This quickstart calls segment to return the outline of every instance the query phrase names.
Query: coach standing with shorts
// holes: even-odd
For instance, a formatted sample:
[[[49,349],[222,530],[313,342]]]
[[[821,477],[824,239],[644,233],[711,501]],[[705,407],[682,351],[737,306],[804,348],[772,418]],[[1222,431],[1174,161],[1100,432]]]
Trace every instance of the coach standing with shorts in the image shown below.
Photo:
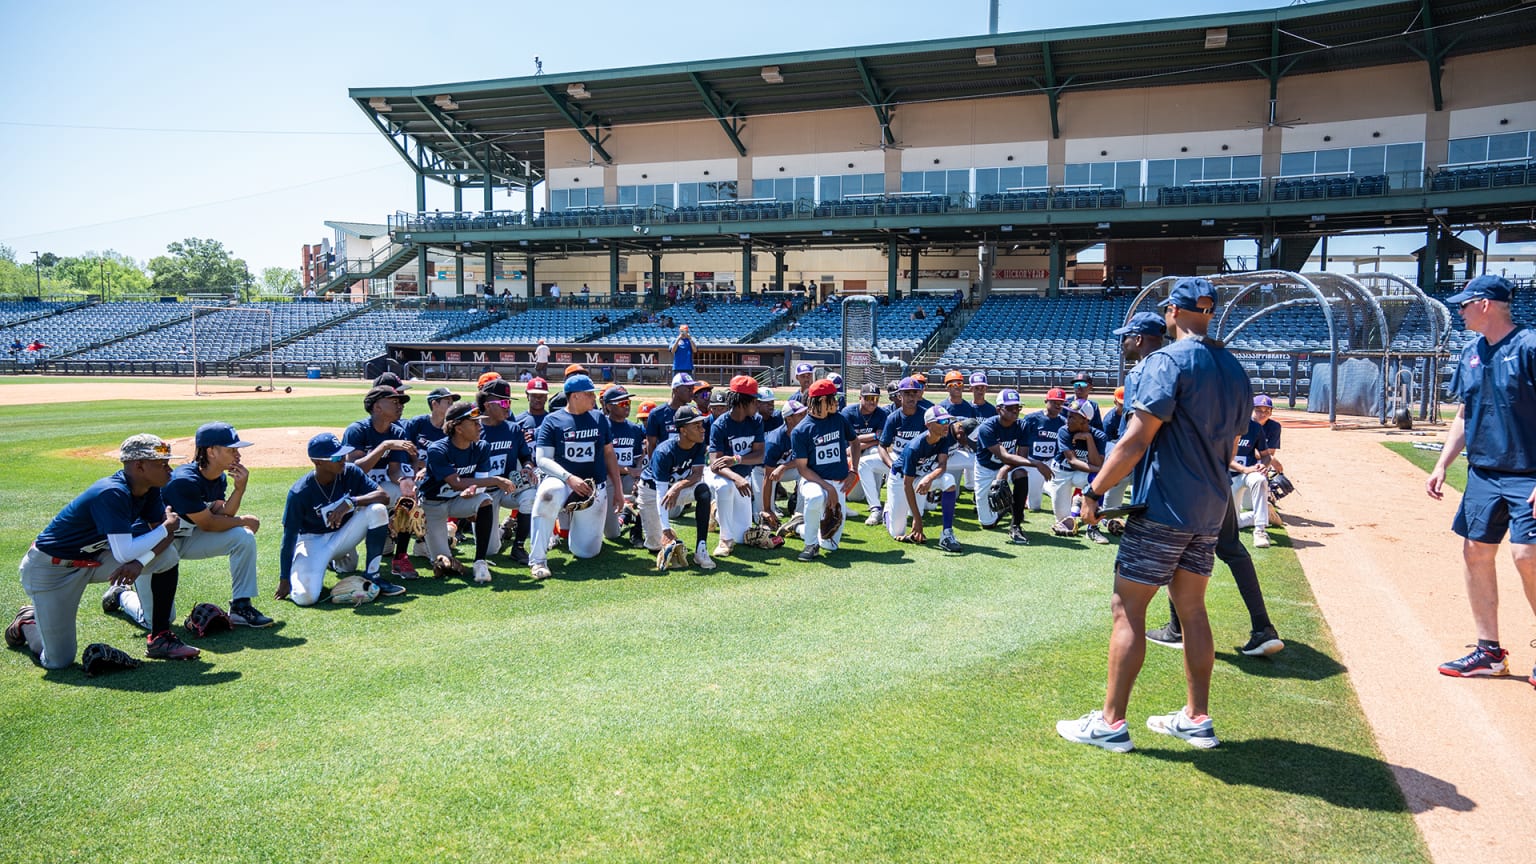
[[[1219,530],[1230,505],[1229,467],[1236,437],[1246,428],[1252,395],[1246,373],[1222,344],[1206,337],[1215,307],[1216,291],[1208,280],[1192,276],[1177,281],[1162,306],[1175,341],[1142,360],[1132,401],[1133,414],[1124,436],[1094,480],[1083,491],[1083,521],[1093,524],[1103,493],[1134,469],[1133,502],[1147,509],[1130,517],[1116,559],[1112,611],[1114,620],[1108,655],[1108,688],[1103,708],[1057,724],[1057,733],[1068,740],[1123,753],[1133,748],[1125,718],[1130,695],[1146,653],[1145,614],[1158,589],[1166,585],[1183,622],[1187,691],[1186,705],[1170,714],[1148,717],[1147,728],[1208,749],[1219,743],[1207,711],[1214,650],[1204,599]]]
[[[1536,333],[1511,321],[1512,284],[1501,276],[1483,275],[1468,283],[1462,292],[1447,299],[1447,304],[1458,308],[1466,327],[1481,335],[1463,349],[1450,386],[1462,403],[1453,421],[1441,455],[1425,486],[1429,496],[1440,500],[1448,467],[1466,447],[1468,467],[1465,493],[1452,530],[1463,538],[1465,582],[1477,637],[1472,653],[1439,666],[1440,673],[1453,677],[1502,676],[1508,673],[1508,651],[1500,646],[1495,558],[1499,544],[1509,532],[1513,560],[1524,584],[1526,596],[1536,609],[1536,472]],[[1536,687],[1535,670],[1529,680]]]

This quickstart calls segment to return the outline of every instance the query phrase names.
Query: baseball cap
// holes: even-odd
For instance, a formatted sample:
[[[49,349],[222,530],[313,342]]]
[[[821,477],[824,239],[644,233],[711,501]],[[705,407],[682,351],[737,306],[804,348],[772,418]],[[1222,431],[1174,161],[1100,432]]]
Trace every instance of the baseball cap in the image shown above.
[[[438,387],[429,392],[426,398],[429,403],[445,398],[455,402],[461,399],[460,395],[453,393],[448,387]],[[484,384],[481,388],[484,389]]]
[[[1083,384],[1092,385],[1092,378],[1087,372],[1079,372],[1074,377],[1072,382],[1074,386],[1078,384]]]
[[[196,447],[200,448],[216,446],[239,448],[250,446],[252,442],[240,440],[237,432],[230,424],[222,422],[210,422],[199,427],[195,434],[194,442]]]
[[[389,398],[398,398],[402,405],[410,400],[409,396],[392,387],[386,386],[375,386],[369,390],[365,396],[364,403],[365,411],[370,412],[377,402]]]
[[[503,379],[498,379],[487,383],[480,392],[485,395],[499,399],[509,399],[511,395],[511,390],[510,383]],[[450,394],[456,403],[459,397],[456,395]]]
[[[806,406],[798,400],[792,398],[787,400],[781,412],[782,416],[792,416],[804,413],[808,410]]]
[[[657,407],[654,401],[641,402],[637,413],[639,418],[643,420],[648,418],[651,412]]]
[[[901,379],[897,386],[897,391],[916,391],[921,389],[915,377],[910,376]]]
[[[873,396],[878,397],[881,392],[879,386],[871,381],[861,386],[860,391],[861,396]]]
[[[670,385],[673,388],[688,386],[690,387],[696,383],[694,378],[688,372],[678,372],[672,377]]]
[[[998,406],[1020,406],[1022,402],[1019,394],[1015,389],[1004,389],[999,393]]]
[[[914,373],[911,377],[917,382],[925,385],[928,379],[925,373]]]
[[[797,376],[804,374],[814,374],[814,364],[803,362],[796,365],[795,370],[795,375]]]
[[[808,389],[808,396],[815,397],[835,396],[838,391],[836,386],[831,380],[823,378],[813,382]]]
[[[1208,280],[1200,277],[1185,277],[1178,280],[1173,286],[1167,298],[1158,304],[1160,308],[1172,305],[1187,311],[1199,311],[1198,301],[1202,298],[1210,298],[1213,310],[1217,295],[1216,287]]]
[[[705,418],[699,410],[694,406],[690,404],[679,407],[673,417],[674,425],[679,428],[686,425],[703,422]]]
[[[583,374],[573,374],[566,378],[562,387],[562,392],[568,395],[570,394],[584,392],[595,392],[595,386],[591,378]]]
[[[1091,419],[1093,415],[1092,403],[1088,400],[1084,399],[1074,399],[1066,406],[1068,412],[1077,414],[1087,419]]]
[[[453,426],[462,421],[470,419],[476,419],[481,415],[475,404],[466,402],[453,405],[449,410],[445,418],[444,424],[445,428]]]
[[[757,391],[757,401],[771,403],[776,399],[774,392],[769,388],[760,386]]]
[[[951,370],[944,375],[943,382],[946,386],[951,383],[957,383],[964,384],[966,380],[965,375],[961,372],[957,370]]]
[[[953,419],[947,410],[942,405],[934,405],[926,410],[924,414],[924,423],[930,423],[949,424]]]
[[[1253,397],[1253,407],[1265,407],[1272,408],[1274,404],[1272,398],[1265,394],[1258,394]]]
[[[1474,279],[1466,284],[1462,291],[1446,299],[1446,306],[1457,307],[1470,300],[1486,299],[1501,302],[1510,302],[1515,287],[1504,277],[1492,274],[1485,274]]]
[[[572,363],[565,368],[564,375],[567,377],[575,375],[584,375],[588,374],[585,367],[578,363]]]
[[[530,395],[547,395],[549,391],[546,379],[538,377],[534,377],[526,383],[525,392]]]
[[[728,399],[729,391],[725,390],[718,390],[710,389],[710,405],[726,405]]]
[[[837,373],[830,373],[827,377],[837,388],[840,393],[844,390],[844,381],[842,376]]]
[[[120,447],[120,461],[124,462],[144,460],[169,460],[171,456],[171,450],[169,445],[159,437],[148,433],[140,433],[132,436],[125,440]]]
[[[692,392],[695,394],[702,391],[713,390],[713,385],[706,381],[700,381],[694,381]]]
[[[729,383],[728,388],[731,392],[755,396],[758,392],[758,382],[750,376],[746,375],[737,375],[732,378]]]
[[[684,323],[679,326],[680,332],[687,333],[690,329],[688,324]]]
[[[627,390],[621,386],[613,386],[606,390],[602,395],[602,403],[605,405],[611,405],[620,403],[630,401],[631,397]]]
[[[1162,335],[1166,333],[1166,324],[1163,316],[1153,312],[1138,312],[1123,326],[1113,330],[1112,334],[1116,336],[1137,335]]]
[[[986,374],[978,371],[971,374],[969,378],[969,384],[972,386],[985,386],[989,384]]]
[[[1045,401],[1058,401],[1065,402],[1067,398],[1065,391],[1061,388],[1051,388],[1047,393],[1045,397]]]
[[[351,446],[343,444],[335,434],[330,432],[324,432],[316,435],[309,440],[307,447],[307,455],[311,460],[330,461],[337,460],[356,449]]]
[[[395,372],[384,372],[377,377],[374,381],[374,386],[386,386],[402,391],[408,389],[408,384],[407,386]]]
[[[477,389],[483,390],[489,381],[497,380],[502,377],[499,373],[492,371],[481,374],[477,380]]]
[[[1125,392],[1125,388],[1122,386],[1115,389],[1114,394],[1115,403],[1123,403]]]

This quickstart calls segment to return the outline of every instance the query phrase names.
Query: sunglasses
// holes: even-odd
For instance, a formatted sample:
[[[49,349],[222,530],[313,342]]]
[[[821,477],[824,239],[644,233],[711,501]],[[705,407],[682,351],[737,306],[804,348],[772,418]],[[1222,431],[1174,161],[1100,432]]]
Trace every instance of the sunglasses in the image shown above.
[[[1464,310],[1470,305],[1481,302],[1485,298],[1473,298],[1463,302],[1458,306],[1458,310]]]
[[[487,407],[492,406],[496,406],[505,409],[509,409],[511,404],[510,399],[499,399],[495,400],[486,400],[485,404]]]

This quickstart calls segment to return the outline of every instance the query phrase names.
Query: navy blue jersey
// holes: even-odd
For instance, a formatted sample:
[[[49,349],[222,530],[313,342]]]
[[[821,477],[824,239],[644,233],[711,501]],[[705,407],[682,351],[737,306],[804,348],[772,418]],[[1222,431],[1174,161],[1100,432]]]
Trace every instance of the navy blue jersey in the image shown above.
[[[375,492],[378,488],[359,467],[351,463],[344,463],[342,474],[328,485],[321,485],[313,472],[307,473],[292,486],[287,496],[282,520],[283,537],[279,563],[281,580],[286,581],[290,578],[292,559],[297,538],[301,534],[328,534],[336,530],[327,525],[324,514],[348,497],[355,498]],[[354,518],[355,513],[349,513],[344,520]]]
[[[1263,427],[1256,422],[1250,420],[1245,432],[1238,440],[1233,462],[1244,467],[1249,467],[1259,464],[1262,454],[1269,449]],[[1235,476],[1235,472],[1229,472]]]
[[[1058,465],[1064,470],[1069,470],[1067,462],[1069,454],[1086,463],[1089,463],[1089,452],[1086,440],[1091,437],[1102,460],[1107,447],[1107,437],[1103,431],[1090,425],[1087,432],[1072,434],[1064,424],[1058,431],[1057,438]]]
[[[674,437],[660,441],[650,460],[642,472],[642,478],[656,484],[674,484],[687,479],[695,466],[701,466],[705,464],[706,446],[702,441],[691,448],[684,448],[678,438]]]
[[[761,414],[759,415],[762,419],[765,434],[784,427],[784,418],[775,411],[765,415]]]
[[[754,444],[761,444],[765,438],[760,419],[755,414],[742,421],[735,421],[728,413],[719,417],[710,425],[708,453],[712,454],[740,456],[744,458],[751,453]]]
[[[957,402],[947,400],[941,403],[941,404],[953,418],[972,418],[977,416],[975,407],[970,403],[965,401]]]
[[[782,426],[765,434],[764,456],[763,465],[770,468],[788,462],[792,457],[792,449],[790,443],[790,431],[787,426]]]
[[[677,409],[669,403],[664,405],[659,405],[652,409],[645,427],[645,434],[647,438],[655,438],[659,441],[676,436],[676,429],[674,418]]]
[[[406,439],[416,446],[419,454],[424,452],[429,445],[447,437],[447,433],[441,428],[433,424],[431,414],[423,414],[411,418],[403,423]]]
[[[1536,333],[1523,326],[1518,326],[1495,345],[1490,345],[1481,335],[1463,348],[1449,387],[1463,402],[1468,464],[1481,469],[1506,473],[1536,473],[1536,436],[1531,435],[1536,426]]]
[[[522,466],[534,463],[532,448],[525,440],[523,428],[509,420],[498,424],[481,423],[481,439],[488,447],[490,463],[489,476],[512,477],[518,473]]]
[[[925,412],[929,408],[933,407],[933,403],[925,398],[918,398],[917,407],[919,413]]]
[[[539,429],[537,444],[539,448],[551,447],[555,459],[564,469],[578,477],[595,483],[607,475],[604,447],[611,443],[611,430],[606,418],[593,410],[575,416],[563,409],[548,415]]]
[[[939,456],[949,454],[956,445],[956,441],[952,434],[944,434],[937,443],[931,442],[926,434],[909,443],[903,450],[900,459],[893,464],[893,469],[902,476],[919,478],[935,470],[938,466]]]
[[[610,432],[617,463],[621,469],[638,465],[641,459],[645,433],[642,427],[628,420],[617,423],[610,421]]]
[[[909,416],[900,410],[891,411],[878,439],[880,444],[890,450],[893,461],[899,457],[899,452],[910,441],[926,433],[926,425],[923,418],[923,411],[919,409]]]
[[[469,447],[460,449],[448,438],[430,445],[426,454],[426,477],[422,487],[422,493],[426,498],[434,500],[449,500],[461,494],[446,483],[446,478],[453,475],[464,477],[478,476],[483,477],[493,476],[490,445],[483,440],[475,440]]]
[[[178,516],[184,518],[192,514],[206,511],[212,502],[225,500],[227,495],[227,476],[222,473],[213,480],[207,479],[195,463],[186,463],[174,469],[170,480],[161,492],[165,505],[171,507]]]
[[[1118,405],[1111,408],[1103,414],[1103,427],[1107,438],[1111,443],[1116,441],[1124,434],[1124,427],[1129,413]]]
[[[999,412],[995,405],[986,401],[979,403],[973,402],[967,403],[971,405],[975,417],[983,420],[998,416]]]
[[[807,460],[810,469],[823,479],[832,482],[843,481],[849,473],[848,461],[850,448],[855,436],[853,430],[846,417],[838,413],[819,419],[809,417],[800,423],[791,434],[791,445],[794,458]]]
[[[1064,412],[1052,418],[1043,411],[1037,411],[1026,416],[1022,422],[1024,429],[1021,439],[1028,450],[1030,457],[1037,461],[1048,462],[1055,460],[1058,450],[1058,432],[1065,427],[1066,417]]]
[[[1147,504],[1146,519],[1203,536],[1217,534],[1229,507],[1230,485],[1228,470],[1234,442],[1251,420],[1252,390],[1245,371],[1226,349],[1204,338],[1185,338],[1157,350],[1138,364],[1134,402],[1127,401],[1133,411],[1144,412],[1163,421],[1133,476],[1133,504]]]
[[[525,438],[531,444],[536,441],[539,432],[545,419],[551,415],[548,411],[536,415],[529,410],[517,415],[514,422],[525,431]]]
[[[1017,419],[1010,425],[1003,425],[1001,416],[994,416],[983,421],[973,435],[977,443],[976,456],[977,464],[994,471],[1002,470],[1003,464],[993,454],[990,448],[999,444],[1004,453],[1018,454],[1025,437],[1025,425]]]
[[[1265,421],[1262,425],[1268,450],[1278,450],[1280,446],[1281,434],[1282,426],[1272,418]]]
[[[882,432],[887,421],[890,413],[885,407],[878,406],[868,414],[864,414],[861,410],[861,405],[856,404],[846,407],[841,413],[850,423],[857,435],[872,434],[877,436]]]
[[[63,559],[96,560],[108,547],[107,536],[115,534],[132,534],[135,521],[155,527],[165,520],[163,497],[159,488],[151,488],[141,497],[133,497],[126,475],[121,471],[94,483],[63,508],[37,537],[34,544],[41,552]]]
[[[343,432],[342,442],[353,447],[357,454],[365,455],[383,442],[394,440],[409,440],[403,426],[398,423],[391,423],[387,430],[383,432],[376,430],[371,419],[366,418],[350,424]],[[412,468],[412,457],[404,451],[391,451],[380,458],[373,469],[367,470],[367,475],[376,485],[391,481],[388,475],[390,464],[399,464],[404,472],[409,473]]]

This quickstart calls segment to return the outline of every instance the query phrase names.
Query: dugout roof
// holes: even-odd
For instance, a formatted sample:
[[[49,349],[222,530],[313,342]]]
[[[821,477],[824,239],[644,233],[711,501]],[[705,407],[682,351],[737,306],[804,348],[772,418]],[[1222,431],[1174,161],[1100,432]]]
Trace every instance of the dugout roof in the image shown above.
[[[737,133],[755,115],[865,107],[883,123],[906,102],[1043,94],[1054,100],[1063,92],[1266,79],[1273,85],[1284,76],[1411,62],[1426,63],[1426,86],[1438,91],[1439,69],[1447,57],[1532,44],[1536,39],[1536,4],[1526,0],[1320,0],[1276,9],[646,66],[421,86],[351,88],[348,94],[414,170],[448,183],[477,184],[489,171],[500,185],[521,185],[545,176],[545,131],[574,128],[584,136],[598,159],[612,162],[602,144],[610,128],[621,125],[714,119],[740,153],[747,153]],[[977,53],[996,59],[984,66]]]

